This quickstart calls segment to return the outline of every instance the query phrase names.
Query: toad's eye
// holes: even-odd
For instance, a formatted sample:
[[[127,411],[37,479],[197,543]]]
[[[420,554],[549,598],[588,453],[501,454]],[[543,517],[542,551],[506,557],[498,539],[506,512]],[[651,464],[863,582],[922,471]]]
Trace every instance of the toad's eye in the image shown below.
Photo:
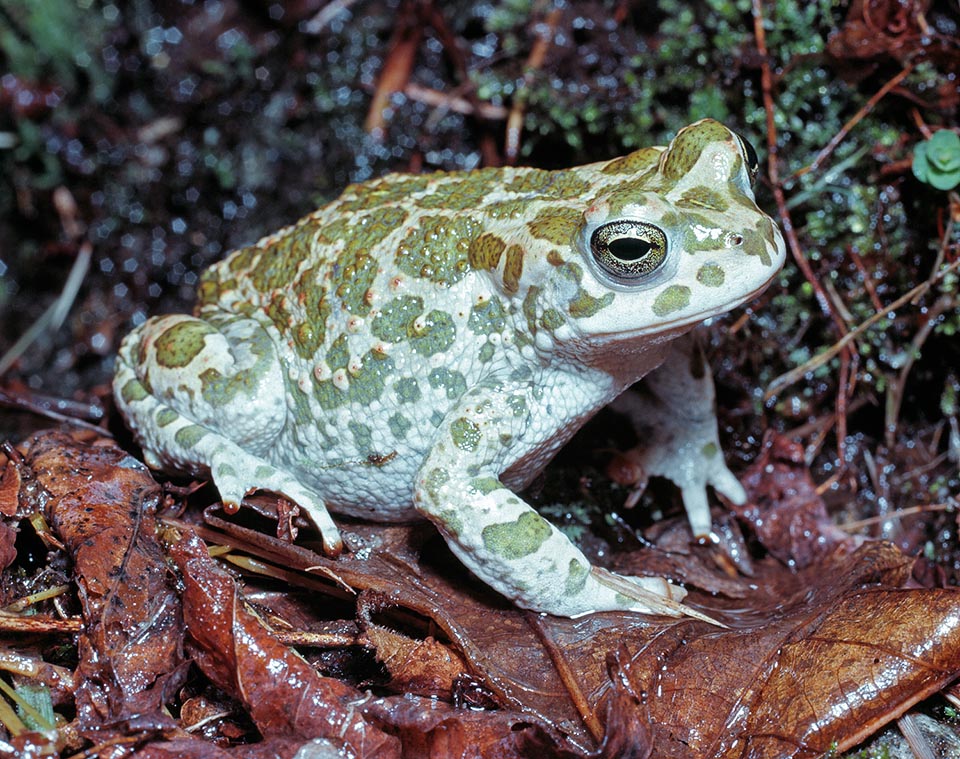
[[[667,249],[667,237],[660,228],[648,223],[629,220],[620,220],[601,225],[593,233],[589,242],[593,256],[598,265],[616,281],[625,284],[631,284],[640,280],[658,269],[666,259]]]
[[[750,178],[751,186],[755,181],[759,171],[759,161],[758,156],[754,147],[751,143],[738,133],[734,132],[739,142],[743,152]]]

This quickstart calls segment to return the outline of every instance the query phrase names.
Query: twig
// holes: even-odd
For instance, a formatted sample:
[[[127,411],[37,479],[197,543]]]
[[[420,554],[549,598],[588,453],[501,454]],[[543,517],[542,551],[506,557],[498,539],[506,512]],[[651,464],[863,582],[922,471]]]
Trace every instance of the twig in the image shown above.
[[[543,22],[542,30],[537,34],[525,65],[525,73],[517,89],[507,122],[505,144],[505,162],[509,165],[515,164],[519,153],[520,139],[526,102],[526,92],[533,80],[534,75],[542,66],[553,39],[556,28],[560,20],[562,13],[560,8],[554,8]]]
[[[501,121],[508,117],[508,112],[505,107],[487,102],[474,103],[468,98],[426,87],[414,82],[409,82],[403,92],[412,100],[423,103],[435,108],[441,108],[454,112],[466,115],[476,115],[483,119]]]
[[[389,51],[385,59],[367,114],[364,125],[364,131],[377,141],[383,140],[386,126],[385,115],[392,96],[405,88],[409,81],[423,34],[423,27],[415,17],[413,6],[409,3],[403,3],[398,12],[399,17],[389,44]]]
[[[895,441],[894,435],[903,399],[906,382],[915,360],[919,357],[922,346],[935,327],[939,316],[953,307],[956,303],[955,298],[943,295],[936,300],[927,313],[925,322],[913,337],[908,354],[899,372],[895,381],[890,384],[888,388],[885,412],[885,441],[887,446],[892,448]]]
[[[914,716],[908,713],[900,717],[897,721],[898,728],[909,746],[911,752],[916,759],[937,759],[937,755],[934,751],[925,735],[921,730]]]
[[[563,653],[545,627],[540,615],[527,612],[524,616],[528,623],[540,639],[583,722],[597,743],[601,743],[604,736],[604,729],[590,705],[580,685],[578,678],[571,668],[569,663]]]
[[[782,374],[770,383],[764,397],[765,402],[787,387],[797,381],[807,373],[822,366],[842,351],[851,342],[890,313],[911,302],[915,298],[923,294],[947,274],[960,268],[960,258],[936,273],[934,277],[918,285],[893,302],[882,311],[877,313],[846,334],[828,349],[810,359],[802,365]]]
[[[820,164],[830,155],[849,133],[877,104],[887,94],[912,72],[915,64],[911,63],[891,79],[861,107],[853,117],[847,121],[828,143],[818,154],[810,165],[797,171],[794,176],[798,177],[819,168]]]
[[[358,0],[334,0],[318,11],[314,17],[304,24],[304,31],[308,34],[319,34],[336,16],[350,8]]]
[[[821,311],[831,319],[841,337],[841,358],[840,385],[835,404],[837,431],[837,454],[842,464],[846,458],[843,445],[846,435],[847,400],[849,392],[850,362],[855,346],[849,341],[843,341],[848,332],[842,319],[831,306],[830,301],[804,255],[792,222],[779,176],[773,89],[773,80],[763,23],[763,10],[761,0],[752,0],[752,10],[754,25],[754,32],[761,63],[761,85],[766,118],[769,159],[768,164],[768,174],[787,242],[794,260],[806,280],[811,286]]]
[[[838,525],[838,527],[846,532],[854,533],[859,531],[863,528],[892,520],[902,519],[906,517],[918,514],[947,511],[953,507],[948,503],[923,505],[904,508],[885,514],[862,519]]]

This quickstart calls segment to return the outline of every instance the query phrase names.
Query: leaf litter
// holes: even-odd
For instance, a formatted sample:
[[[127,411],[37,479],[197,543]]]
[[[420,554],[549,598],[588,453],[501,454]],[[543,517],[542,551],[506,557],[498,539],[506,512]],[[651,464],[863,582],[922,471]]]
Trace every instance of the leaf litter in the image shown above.
[[[960,659],[960,597],[955,589],[918,587],[911,577],[913,561],[887,542],[852,540],[830,525],[806,469],[787,442],[770,438],[758,463],[743,477],[752,497],[738,517],[764,549],[738,572],[719,558],[725,548],[682,541],[680,526],[657,525],[652,547],[617,555],[616,571],[662,572],[691,588],[690,605],[727,626],[727,630],[701,621],[612,612],[568,620],[517,610],[468,576],[429,527],[344,525],[350,552],[334,560],[312,550],[308,531],[294,545],[207,509],[205,525],[189,523],[196,513],[157,518],[170,505],[143,465],[103,438],[48,430],[29,439],[8,460],[0,489],[5,529],[27,533],[29,514],[40,512],[50,530],[48,563],[68,558],[76,582],[71,604],[60,607],[81,620],[72,693],[61,694],[58,710],[70,723],[25,730],[3,742],[0,754],[25,755],[47,748],[98,751],[100,756],[293,756],[306,748],[358,757],[814,757],[851,747],[954,679]],[[16,639],[16,648],[41,660],[45,651],[34,639]],[[49,614],[49,601],[33,611]]]

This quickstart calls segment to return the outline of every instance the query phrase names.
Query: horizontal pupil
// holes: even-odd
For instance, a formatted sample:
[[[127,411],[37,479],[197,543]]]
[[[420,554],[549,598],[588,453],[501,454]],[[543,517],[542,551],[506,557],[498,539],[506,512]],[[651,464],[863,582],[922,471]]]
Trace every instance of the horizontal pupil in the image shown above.
[[[621,237],[609,242],[608,247],[612,255],[622,261],[637,261],[643,258],[649,254],[653,246],[649,241],[633,237]]]

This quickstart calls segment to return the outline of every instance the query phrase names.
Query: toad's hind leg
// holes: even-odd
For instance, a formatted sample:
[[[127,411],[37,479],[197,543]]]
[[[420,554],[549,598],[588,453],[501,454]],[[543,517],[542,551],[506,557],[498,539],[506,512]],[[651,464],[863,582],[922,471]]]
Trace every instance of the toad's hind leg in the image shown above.
[[[151,319],[128,335],[121,346],[115,370],[114,391],[116,401],[143,450],[148,464],[152,467],[211,476],[226,506],[238,506],[244,495],[258,488],[277,493],[297,503],[322,533],[325,550],[337,554],[342,544],[321,496],[301,483],[297,477],[266,460],[285,426],[287,412],[284,370],[270,337],[260,324],[249,318],[227,315],[203,320],[185,315],[170,315]]]

